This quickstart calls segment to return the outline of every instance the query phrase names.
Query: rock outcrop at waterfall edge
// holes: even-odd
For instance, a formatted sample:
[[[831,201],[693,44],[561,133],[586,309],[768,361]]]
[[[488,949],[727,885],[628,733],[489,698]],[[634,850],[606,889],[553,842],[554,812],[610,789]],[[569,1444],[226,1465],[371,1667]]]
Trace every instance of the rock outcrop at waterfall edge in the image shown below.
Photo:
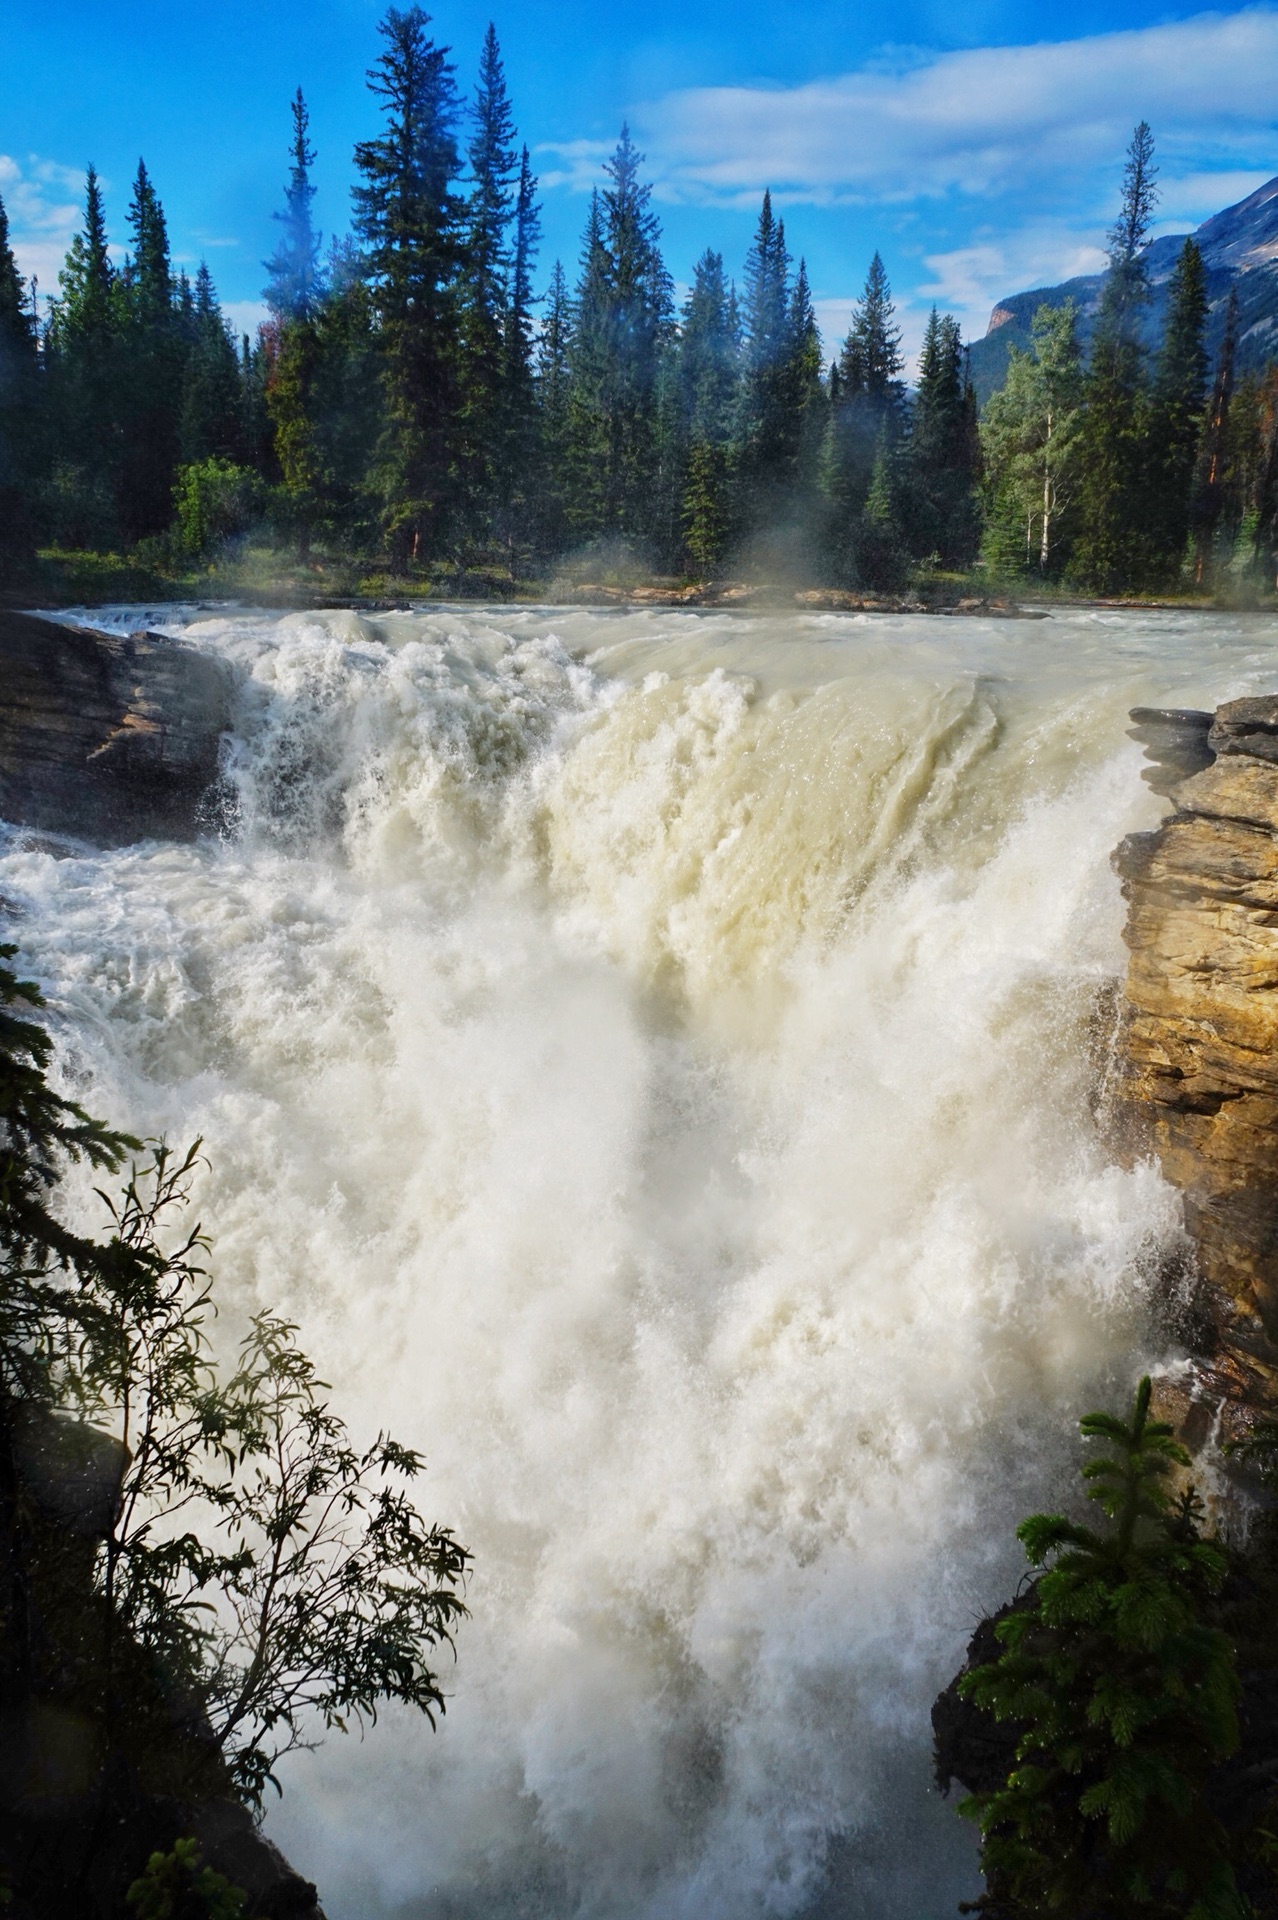
[[[1212,1433],[1224,1441],[1244,1433],[1256,1412],[1278,1412],[1278,702],[1278,696],[1232,701],[1211,714],[1136,709],[1133,732],[1154,764],[1144,776],[1175,808],[1155,832],[1130,835],[1113,856],[1129,906],[1124,937],[1130,952],[1120,1037],[1116,1114],[1121,1146],[1128,1156],[1151,1151],[1183,1197],[1185,1227],[1197,1255],[1198,1283],[1184,1329],[1192,1364],[1183,1381],[1165,1377],[1160,1398],[1192,1447]]]
[[[99,845],[116,845],[147,837],[190,838],[199,830],[201,802],[217,778],[219,739],[228,721],[229,679],[221,663],[179,642],[147,633],[113,634],[68,627],[32,616],[0,610],[0,818],[25,826],[87,838]]]

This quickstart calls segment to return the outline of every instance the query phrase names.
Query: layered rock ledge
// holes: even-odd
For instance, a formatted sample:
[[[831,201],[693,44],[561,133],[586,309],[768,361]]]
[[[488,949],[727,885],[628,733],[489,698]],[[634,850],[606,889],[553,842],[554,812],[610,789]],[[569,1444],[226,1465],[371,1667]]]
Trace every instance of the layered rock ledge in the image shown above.
[[[74,628],[28,615],[0,610],[0,817],[17,824],[88,838],[100,845],[116,845],[147,837],[190,838],[199,830],[202,801],[217,777],[220,735],[229,721],[229,678],[220,662],[174,640],[144,632],[117,634]]]
[[[1133,732],[1154,763],[1144,777],[1175,809],[1155,832],[1130,835],[1113,856],[1129,906],[1124,938],[1130,951],[1121,1034],[1117,1110],[1123,1144],[1130,1153],[1154,1151],[1166,1176],[1182,1192],[1186,1230],[1196,1249],[1200,1281],[1186,1329],[1193,1365],[1182,1387],[1164,1386],[1169,1411],[1178,1414],[1190,1441],[1234,1437],[1260,1412],[1278,1412],[1278,696],[1230,701],[1214,713],[1136,709]]]

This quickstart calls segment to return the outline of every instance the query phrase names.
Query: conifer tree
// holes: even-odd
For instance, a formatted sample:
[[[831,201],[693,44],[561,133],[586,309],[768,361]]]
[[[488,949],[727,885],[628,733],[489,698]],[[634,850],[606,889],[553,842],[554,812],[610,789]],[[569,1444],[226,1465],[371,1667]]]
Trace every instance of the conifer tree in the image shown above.
[[[662,354],[672,328],[672,284],[660,253],[660,224],[650,205],[651,187],[639,179],[644,157],[635,147],[625,124],[616,148],[604,167],[609,184],[604,188],[608,362],[603,397],[607,436],[606,527],[650,537],[658,458],[657,421],[658,385]]]
[[[1174,584],[1185,561],[1191,509],[1191,499],[1207,380],[1207,361],[1204,338],[1208,309],[1205,272],[1200,252],[1192,239],[1186,240],[1172,277],[1168,316],[1151,393],[1148,489],[1148,517],[1151,577],[1158,583]]]
[[[943,567],[966,568],[974,560],[979,536],[978,504],[975,488],[974,438],[975,412],[970,386],[966,379],[960,329],[951,315],[940,316],[933,306],[925,334],[910,430],[908,477],[911,546],[917,558],[935,555]]]
[[[568,517],[565,484],[568,466],[572,369],[571,351],[573,327],[572,304],[562,264],[557,260],[553,267],[542,327],[538,338],[534,370],[537,472],[533,536],[539,552],[546,557],[561,552],[567,535]]]
[[[1236,1888],[1225,1836],[1203,1794],[1209,1770],[1236,1747],[1238,1682],[1232,1646],[1211,1615],[1228,1567],[1223,1551],[1199,1532],[1199,1505],[1191,1494],[1173,1502],[1167,1476],[1190,1463],[1169,1425],[1150,1418],[1151,1383],[1142,1379],[1128,1419],[1093,1413],[1081,1422],[1082,1434],[1109,1447],[1083,1471],[1107,1524],[1090,1528],[1060,1515],[1034,1515],[1017,1530],[1032,1566],[1042,1570],[1027,1602],[1008,1611],[995,1630],[1004,1650],[996,1661],[974,1668],[960,1684],[966,1698],[1021,1727],[1015,1766],[1003,1788],[972,1796],[960,1809],[980,1823],[990,1906],[1010,1916],[1058,1913],[1103,1920],[1192,1915],[1195,1920],[1245,1920],[1248,1909]]]
[[[822,377],[821,342],[805,262],[801,257],[789,303],[785,398],[789,420],[792,503],[790,512],[805,523],[810,522],[816,510],[828,424],[828,398]]]
[[[722,256],[708,249],[697,262],[692,289],[684,306],[677,361],[681,421],[687,447],[682,502],[682,530],[694,571],[703,578],[713,575],[723,559],[732,535],[733,432],[738,406],[740,342],[735,302],[725,277]]]
[[[603,208],[598,190],[592,191],[581,248],[578,281],[572,298],[566,340],[568,367],[562,457],[563,491],[566,528],[579,537],[597,533],[608,525],[609,496],[608,475],[609,459],[608,382],[611,354],[611,262],[605,242]]]
[[[747,258],[744,279],[741,403],[737,437],[743,520],[755,523],[773,518],[792,472],[793,430],[791,381],[793,340],[789,274],[790,260],[785,241],[784,223],[774,216],[770,191],[765,191],[753,244]]]
[[[12,561],[33,549],[35,533],[32,499],[37,469],[38,370],[36,321],[10,243],[7,211],[0,199],[0,560]]]
[[[293,135],[290,149],[291,165],[283,208],[271,216],[281,226],[280,244],[264,264],[269,277],[262,296],[275,319],[281,323],[313,321],[323,297],[324,279],[320,263],[321,237],[314,225],[313,204],[317,192],[310,178],[316,155],[309,138],[309,116],[303,92],[299,86],[291,104]]]
[[[1209,405],[1204,427],[1191,507],[1195,584],[1209,580],[1213,565],[1215,544],[1223,513],[1228,462],[1231,405],[1234,391],[1238,317],[1237,289],[1231,287]]]
[[[1139,321],[1150,294],[1144,256],[1157,195],[1152,136],[1146,122],[1138,124],[1127,154],[1121,212],[1109,238],[1109,268],[1104,282],[1089,367],[1081,449],[1080,528],[1071,569],[1080,583],[1103,592],[1139,586],[1149,567],[1149,547],[1146,522],[1145,457],[1149,421]]]
[[[382,528],[394,564],[401,567],[443,552],[450,538],[458,477],[458,276],[461,208],[454,186],[459,163],[456,130],[460,110],[451,62],[427,34],[429,18],[420,6],[401,11],[392,6],[379,24],[385,50],[368,74],[368,85],[381,106],[385,124],[381,137],[357,144],[354,157],[362,180],[353,193],[356,230],[363,241],[379,324],[384,421],[370,479],[381,505]]]
[[[509,230],[514,216],[518,165],[514,143],[514,125],[495,28],[490,23],[483,43],[468,152],[471,186],[465,209],[464,272],[461,289],[462,425],[465,441],[465,512],[472,529],[482,536],[489,530],[495,512],[504,423],[505,329],[511,263]]]
[[[224,319],[207,264],[201,261],[194,287],[191,332],[184,371],[180,440],[182,462],[190,464],[214,457],[237,462],[242,456],[242,401],[240,371],[235,346]]]
[[[534,519],[533,500],[536,485],[537,431],[534,367],[533,276],[540,233],[540,211],[528,148],[522,148],[516,193],[508,291],[502,322],[502,369],[497,470],[497,526],[513,569],[517,549],[532,536]]]
[[[888,550],[882,533],[886,496],[894,490],[894,472],[904,427],[901,340],[885,266],[876,250],[840,354],[837,405],[832,408],[828,462],[831,521],[829,539],[833,567],[842,578],[874,584],[878,558]],[[865,554],[861,553],[863,513],[878,470],[876,531],[866,531]],[[893,507],[894,540],[899,536]]]
[[[96,170],[90,165],[86,178],[84,227],[73,237],[59,280],[60,293],[52,308],[47,343],[52,421],[57,449],[51,475],[53,536],[74,545],[110,545],[120,531],[117,494],[123,451],[120,353],[124,306],[109,252],[104,203]]]
[[[123,304],[120,366],[123,452],[119,483],[121,522],[127,539],[158,533],[168,524],[172,509],[174,476],[179,455],[185,352],[174,309],[175,292],[165,214],[144,163],[140,159],[127,217],[133,244],[121,281]]]

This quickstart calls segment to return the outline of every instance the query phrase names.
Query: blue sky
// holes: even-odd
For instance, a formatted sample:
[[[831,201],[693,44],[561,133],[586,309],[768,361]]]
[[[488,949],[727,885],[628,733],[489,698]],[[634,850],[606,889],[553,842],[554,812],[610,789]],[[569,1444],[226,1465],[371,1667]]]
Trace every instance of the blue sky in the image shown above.
[[[806,256],[828,342],[837,342],[875,246],[882,250],[912,343],[933,300],[959,314],[970,337],[981,334],[996,297],[1098,265],[1132,124],[1143,115],[1154,128],[1162,171],[1161,231],[1185,230],[1278,172],[1278,6],[1206,13],[1141,4],[1061,4],[1049,12],[984,0],[954,5],[811,0],[787,13],[754,0],[442,0],[432,22],[469,94],[483,28],[495,18],[519,126],[544,185],[543,281],[556,254],[575,264],[587,193],[624,117],[647,153],[673,273],[682,286],[707,243],[739,274],[764,186],[781,201],[792,251]],[[238,323],[253,324],[286,165],[289,95],[301,83],[312,109],[319,219],[327,234],[346,228],[352,145],[376,123],[363,75],[377,51],[378,0],[65,0],[56,9],[0,0],[0,192],[9,210],[20,263],[50,291],[77,214],[83,168],[91,159],[105,179],[113,238],[122,241],[130,180],[142,153],[167,209],[175,255],[193,268],[204,257]]]

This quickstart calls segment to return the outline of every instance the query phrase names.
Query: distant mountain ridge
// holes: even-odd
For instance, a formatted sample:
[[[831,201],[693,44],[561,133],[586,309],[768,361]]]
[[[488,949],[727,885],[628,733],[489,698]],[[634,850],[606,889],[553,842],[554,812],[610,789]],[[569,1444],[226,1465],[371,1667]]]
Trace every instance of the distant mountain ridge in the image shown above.
[[[1238,203],[1211,216],[1192,234],[1204,257],[1210,306],[1207,342],[1213,356],[1218,346],[1230,287],[1237,287],[1240,315],[1238,364],[1240,371],[1257,368],[1278,355],[1278,180],[1276,176]],[[1080,310],[1080,335],[1086,340],[1095,324],[1104,274],[1080,276],[1059,285],[1013,294],[994,305],[986,335],[970,348],[971,375],[981,401],[1003,384],[1011,345],[1028,348],[1032,318],[1039,305],[1060,306],[1072,298]],[[1141,329],[1151,348],[1161,339],[1172,272],[1187,235],[1163,236],[1152,243],[1145,254],[1153,295]]]

